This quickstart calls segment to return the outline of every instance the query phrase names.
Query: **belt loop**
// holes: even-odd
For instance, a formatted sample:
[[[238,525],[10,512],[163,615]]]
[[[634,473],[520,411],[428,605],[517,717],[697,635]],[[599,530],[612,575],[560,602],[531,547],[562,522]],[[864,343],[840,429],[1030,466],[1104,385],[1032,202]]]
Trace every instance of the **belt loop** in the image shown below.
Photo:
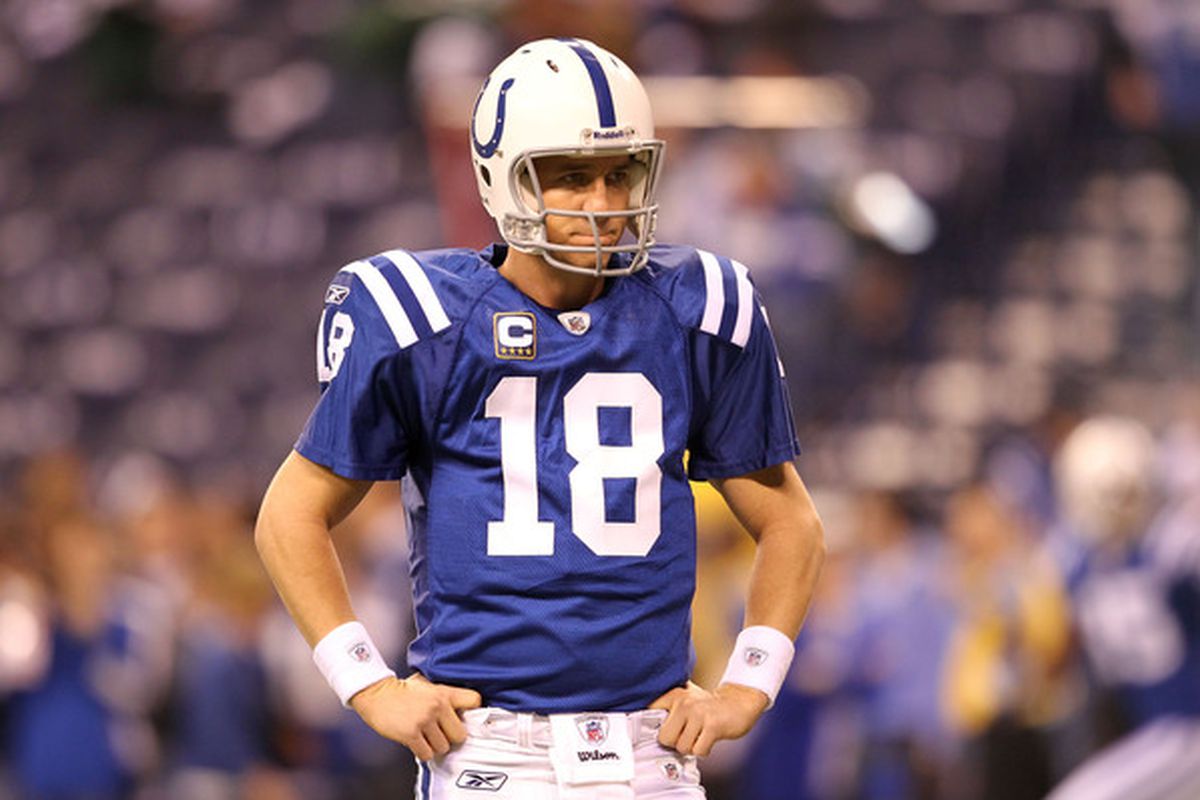
[[[642,710],[637,713],[638,723],[637,727],[638,735],[638,741],[644,742],[653,741],[657,741],[659,731],[665,718],[666,712],[658,710]]]
[[[517,742],[520,747],[525,748],[532,748],[533,744],[533,726],[534,716],[529,713],[517,713]]]

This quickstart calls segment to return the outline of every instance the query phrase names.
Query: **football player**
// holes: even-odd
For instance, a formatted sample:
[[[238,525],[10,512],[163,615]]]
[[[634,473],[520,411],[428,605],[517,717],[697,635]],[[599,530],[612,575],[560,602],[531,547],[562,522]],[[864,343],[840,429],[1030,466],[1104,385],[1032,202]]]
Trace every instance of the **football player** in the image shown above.
[[[1071,433],[1056,458],[1055,473],[1066,529],[1059,540],[1089,670],[1099,688],[1111,693],[1129,733],[1085,762],[1050,796],[1053,800],[1165,800],[1200,797],[1200,507],[1195,496],[1160,502],[1154,480],[1155,443],[1149,432],[1137,422],[1124,417],[1104,416],[1086,420]]]
[[[648,98],[636,75],[614,55],[588,41],[564,38],[532,41],[495,67],[477,98],[470,125],[471,157],[482,199],[505,241],[482,250],[391,251],[344,266],[329,286],[316,340],[322,397],[265,496],[255,536],[266,566],[334,691],[376,731],[409,747],[418,759],[420,798],[478,797],[481,789],[516,798],[703,797],[695,761],[718,740],[743,736],[770,705],[786,673],[823,557],[821,524],[793,463],[797,449],[786,386],[766,316],[745,266],[707,251],[655,245],[656,192],[665,144],[655,137]],[[399,680],[387,667],[351,607],[329,531],[379,480],[401,480],[409,528],[417,634],[409,650],[413,675]],[[695,523],[689,479],[711,481],[758,543],[744,626],[722,681],[710,690],[689,683],[689,608],[695,581]]]

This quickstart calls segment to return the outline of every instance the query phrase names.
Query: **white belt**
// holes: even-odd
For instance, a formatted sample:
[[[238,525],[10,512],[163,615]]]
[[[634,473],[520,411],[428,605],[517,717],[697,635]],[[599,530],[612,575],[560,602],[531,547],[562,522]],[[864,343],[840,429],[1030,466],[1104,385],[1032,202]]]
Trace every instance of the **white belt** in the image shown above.
[[[492,707],[486,707],[463,712],[463,720],[470,735],[482,738],[493,738],[518,744],[522,746],[549,748],[554,743],[550,717],[537,714],[510,711]],[[667,711],[656,709],[628,712],[623,715],[628,728],[630,742],[636,745],[656,740],[659,730],[667,715]],[[603,715],[599,712],[583,712],[566,716],[575,717],[581,725],[586,725],[591,718]]]

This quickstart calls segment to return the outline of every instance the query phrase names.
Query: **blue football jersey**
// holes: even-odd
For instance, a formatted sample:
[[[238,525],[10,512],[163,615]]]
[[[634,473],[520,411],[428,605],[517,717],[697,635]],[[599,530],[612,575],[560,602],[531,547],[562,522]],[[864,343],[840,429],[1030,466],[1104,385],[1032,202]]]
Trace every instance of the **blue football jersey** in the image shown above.
[[[346,266],[332,281],[321,318],[316,349],[323,393],[296,446],[300,454],[351,479],[403,479],[417,630],[408,662],[431,680],[477,689],[489,705],[538,713],[638,709],[688,678],[691,605],[695,573],[695,523],[689,479],[726,478],[792,460],[798,452],[785,382],[767,320],[744,265],[705,252],[677,247],[655,247],[647,269],[608,282],[599,298],[578,311],[559,312],[537,305],[497,272],[507,250],[497,244],[485,250],[394,251]]]
[[[1132,721],[1139,724],[1164,715],[1200,716],[1200,520],[1199,508],[1167,508],[1141,538],[1125,548],[1081,553],[1067,574],[1088,659],[1099,681],[1115,690]]]

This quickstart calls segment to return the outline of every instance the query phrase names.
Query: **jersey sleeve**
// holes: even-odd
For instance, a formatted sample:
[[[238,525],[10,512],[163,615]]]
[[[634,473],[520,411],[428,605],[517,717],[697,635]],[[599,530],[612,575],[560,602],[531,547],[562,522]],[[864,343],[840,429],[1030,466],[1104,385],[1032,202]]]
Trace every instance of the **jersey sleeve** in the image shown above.
[[[1147,545],[1150,556],[1158,570],[1176,580],[1190,582],[1200,587],[1200,499],[1190,498],[1170,505],[1159,514],[1147,534]]]
[[[737,476],[792,460],[799,454],[788,388],[766,312],[744,266],[739,263],[703,253],[707,292],[701,324],[693,335],[694,380],[697,411],[689,444],[689,478],[696,480]]]
[[[330,284],[318,325],[316,355],[320,397],[294,447],[301,455],[349,479],[388,480],[401,478],[406,471],[409,446],[408,419],[413,405],[408,378],[412,353],[405,348],[403,314],[380,271],[368,262],[355,262],[338,273]]]

